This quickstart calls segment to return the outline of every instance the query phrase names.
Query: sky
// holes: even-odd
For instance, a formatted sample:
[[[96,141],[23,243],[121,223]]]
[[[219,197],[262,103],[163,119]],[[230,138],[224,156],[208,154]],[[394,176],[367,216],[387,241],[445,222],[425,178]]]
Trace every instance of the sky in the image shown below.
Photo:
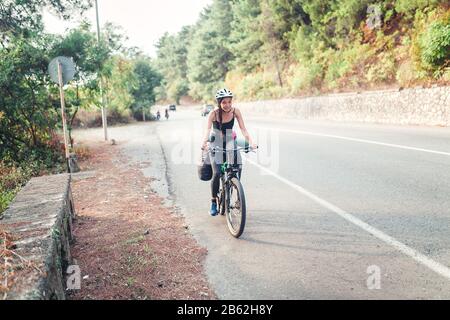
[[[145,53],[156,58],[156,49],[154,46],[162,35],[166,32],[174,34],[181,30],[182,26],[194,24],[197,20],[200,13],[213,0],[98,0],[100,27],[106,22],[111,22],[122,27],[124,33],[129,39],[127,43],[128,46],[137,46]],[[47,32],[61,34],[68,28],[76,27],[80,19],[79,16],[69,22],[63,21],[48,12],[43,12],[45,28]],[[85,17],[91,22],[94,28],[96,28],[95,5],[92,9],[85,13]]]

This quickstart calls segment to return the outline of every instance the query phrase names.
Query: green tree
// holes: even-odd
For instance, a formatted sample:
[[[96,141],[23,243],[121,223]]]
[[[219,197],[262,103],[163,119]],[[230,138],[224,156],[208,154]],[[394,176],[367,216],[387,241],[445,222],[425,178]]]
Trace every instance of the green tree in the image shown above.
[[[261,14],[260,0],[240,0],[232,2],[231,6],[232,8],[233,19],[231,22],[230,40],[227,46],[234,56],[234,58],[230,63],[233,68],[245,73],[253,71],[263,63],[262,59],[262,55],[260,51],[263,44],[263,40],[260,35],[260,32],[258,18]]]
[[[428,27],[420,39],[421,55],[421,59],[424,66],[432,71],[438,70],[441,68],[450,66],[450,16],[445,20],[432,22]]]
[[[59,103],[51,93],[47,67],[52,56],[49,50],[58,41],[53,37],[43,33],[42,18],[41,14],[43,7],[47,8],[66,19],[73,13],[82,11],[90,7],[91,3],[87,0],[30,0],[26,1],[12,0],[3,0],[0,4],[0,115],[0,157],[9,163],[38,160],[44,162],[46,166],[53,166],[56,154],[51,151],[59,148],[54,138],[54,130],[58,125],[58,111]]]
[[[106,96],[108,104],[108,109],[121,114],[127,112],[131,107],[134,101],[134,98],[131,91],[136,87],[136,74],[135,76],[133,61],[121,55],[115,55],[108,60],[106,68],[108,68],[108,78],[106,90]]]
[[[136,61],[134,67],[134,72],[136,80],[136,85],[131,91],[134,101],[132,105],[132,110],[136,118],[137,116],[138,112],[144,110],[154,104],[156,99],[155,92],[155,88],[159,86],[161,81],[161,77],[152,67],[149,61],[141,58]]]
[[[218,0],[214,0],[211,6],[204,11],[195,27],[195,30],[191,44],[188,49],[187,62],[190,93],[194,98],[205,100],[210,100],[217,88],[223,85],[225,76],[229,69],[230,61],[234,58],[228,47],[230,38],[232,15],[229,1]]]
[[[263,57],[265,65],[272,65],[275,71],[278,84],[281,88],[283,86],[282,71],[285,66],[287,57],[286,53],[287,53],[283,40],[283,31],[277,23],[277,19],[274,19],[275,15],[273,6],[270,5],[269,0],[266,0],[261,3],[262,12],[259,18],[261,32],[261,37],[263,44]]]
[[[51,57],[63,56],[72,57],[76,67],[76,72],[74,78],[70,83],[65,91],[66,108],[68,123],[69,140],[72,146],[73,142],[71,133],[74,119],[80,108],[85,107],[91,104],[98,104],[99,98],[99,76],[108,72],[104,67],[110,56],[113,50],[113,45],[108,41],[102,41],[98,43],[96,34],[92,32],[90,24],[86,23],[82,23],[79,27],[69,30],[67,34],[58,37],[50,53]],[[54,85],[54,95],[59,94]]]
[[[92,0],[28,0],[24,1],[18,0],[2,0],[0,3],[0,34],[3,34],[3,41],[8,34],[8,37],[17,35],[28,36],[34,31],[43,29],[41,9],[46,8],[63,18],[67,19],[73,14],[87,10],[92,6]]]
[[[186,92],[188,86],[191,97],[200,100],[209,100],[217,88],[223,85],[224,79],[243,95],[261,98],[299,93],[303,90],[314,92],[337,89],[345,87],[354,89],[379,83],[391,84],[398,77],[399,63],[411,80],[437,78],[448,75],[448,22],[444,19],[448,14],[448,0],[287,0],[214,0],[201,14],[197,23],[190,28],[189,42],[178,36],[165,35],[160,41],[156,67],[164,76],[162,87],[157,89],[158,96],[173,99]],[[373,17],[379,18],[380,24],[373,28],[369,23]],[[187,70],[187,82],[178,70]]]
[[[12,37],[7,48],[3,47],[0,51],[0,114],[0,157],[9,163],[14,162],[21,162],[30,157],[35,159],[40,157],[45,158],[49,147],[48,143],[52,135],[52,129],[56,127],[57,121],[57,101],[50,96],[47,89],[49,85],[47,73],[47,68],[49,61],[47,46],[52,40],[49,36],[42,36],[33,38]]]
[[[155,64],[164,79],[162,85],[166,97],[175,101],[178,105],[180,102],[180,98],[188,93],[189,87],[187,76],[187,52],[191,37],[191,27],[183,27],[179,33],[175,35],[170,35],[166,33],[159,41],[157,45],[157,57]]]

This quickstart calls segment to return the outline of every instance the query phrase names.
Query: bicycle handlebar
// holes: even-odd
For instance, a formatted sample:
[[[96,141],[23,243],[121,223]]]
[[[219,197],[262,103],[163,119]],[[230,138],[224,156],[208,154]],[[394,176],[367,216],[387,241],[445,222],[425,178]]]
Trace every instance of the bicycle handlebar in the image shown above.
[[[256,149],[258,149],[258,147],[255,149],[250,146],[246,147],[240,147],[228,149],[225,149],[217,146],[215,147],[209,147],[208,150],[211,151],[227,152],[234,151],[247,150],[252,152],[256,152]]]

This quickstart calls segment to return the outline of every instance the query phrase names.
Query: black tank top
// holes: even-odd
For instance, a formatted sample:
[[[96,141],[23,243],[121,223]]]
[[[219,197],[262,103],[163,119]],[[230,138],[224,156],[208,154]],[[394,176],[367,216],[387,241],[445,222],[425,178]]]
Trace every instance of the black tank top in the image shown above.
[[[217,130],[221,130],[222,133],[225,134],[227,133],[227,130],[231,130],[233,127],[234,125],[235,111],[233,107],[233,116],[231,120],[227,122],[220,124],[221,123],[217,120],[214,120],[213,123],[213,128]],[[216,112],[216,116],[217,118],[217,114]]]

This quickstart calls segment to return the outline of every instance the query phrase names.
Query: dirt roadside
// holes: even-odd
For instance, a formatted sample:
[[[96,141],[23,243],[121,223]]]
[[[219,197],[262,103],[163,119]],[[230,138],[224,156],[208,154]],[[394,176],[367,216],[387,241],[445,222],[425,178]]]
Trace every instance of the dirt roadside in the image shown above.
[[[79,265],[82,275],[81,289],[69,292],[69,299],[218,299],[208,283],[203,267],[206,252],[191,235],[182,217],[178,215],[169,207],[163,205],[163,199],[149,188],[151,179],[145,177],[138,166],[129,164],[129,160],[120,147],[100,142],[82,141],[82,145],[88,147],[90,156],[78,163],[83,173],[73,176],[72,189],[77,217],[74,223],[75,242],[71,249],[75,263]]]

